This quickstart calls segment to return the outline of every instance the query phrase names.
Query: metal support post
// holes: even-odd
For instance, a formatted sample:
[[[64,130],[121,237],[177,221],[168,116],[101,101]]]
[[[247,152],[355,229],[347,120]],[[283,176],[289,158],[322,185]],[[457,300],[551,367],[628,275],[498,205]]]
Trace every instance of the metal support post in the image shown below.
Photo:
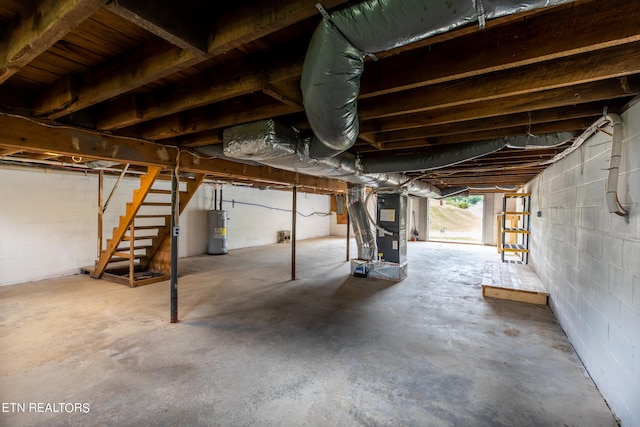
[[[346,243],[346,261],[350,261],[350,230],[351,226],[350,221],[350,217],[348,213],[347,218],[347,224]]]
[[[97,226],[98,226],[97,234],[98,232],[97,251],[97,256],[100,260],[103,242],[103,203],[104,181],[104,171],[100,169],[98,177],[98,222]]]
[[[292,195],[292,221],[291,244],[291,258],[292,256],[291,265],[291,280],[296,280],[296,231],[297,209],[297,186],[294,185]]]
[[[170,269],[171,277],[170,281],[171,287],[171,323],[178,323],[178,229],[177,225],[178,219],[177,217],[179,212],[177,204],[177,194],[179,190],[178,176],[174,173],[172,177],[172,195],[171,234],[171,265]]]

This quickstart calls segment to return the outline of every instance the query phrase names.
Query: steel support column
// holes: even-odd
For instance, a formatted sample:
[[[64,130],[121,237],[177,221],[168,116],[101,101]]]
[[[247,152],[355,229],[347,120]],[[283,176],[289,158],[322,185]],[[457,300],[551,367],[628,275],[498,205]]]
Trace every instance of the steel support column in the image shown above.
[[[291,280],[296,280],[296,231],[297,209],[297,187],[294,184],[292,194],[292,220],[291,243]]]
[[[171,204],[172,208],[171,217],[171,265],[170,269],[171,277],[170,281],[171,287],[171,323],[177,323],[178,319],[178,236],[179,230],[177,226],[179,210],[178,205],[178,196],[179,186],[178,179],[175,172],[172,177],[172,200]]]

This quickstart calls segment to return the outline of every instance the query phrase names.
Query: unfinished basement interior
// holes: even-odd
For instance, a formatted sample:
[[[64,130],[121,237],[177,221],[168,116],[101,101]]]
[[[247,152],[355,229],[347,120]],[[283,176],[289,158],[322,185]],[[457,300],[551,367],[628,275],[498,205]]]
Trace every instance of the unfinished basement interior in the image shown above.
[[[229,3],[197,0],[0,0],[0,426],[139,425],[232,426],[640,426],[640,2],[625,0],[237,0]]]

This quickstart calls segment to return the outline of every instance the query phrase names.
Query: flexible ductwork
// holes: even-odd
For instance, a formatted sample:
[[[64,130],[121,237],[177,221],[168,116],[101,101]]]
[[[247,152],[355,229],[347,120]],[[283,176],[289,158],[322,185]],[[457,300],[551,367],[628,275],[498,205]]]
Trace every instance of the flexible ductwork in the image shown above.
[[[487,155],[505,148],[524,149],[535,149],[554,148],[565,144],[575,136],[571,131],[532,136],[518,136],[486,141],[461,143],[446,145],[422,154],[411,154],[391,156],[379,155],[372,155],[361,158],[363,173],[405,172],[427,170],[434,170],[453,165]]]
[[[297,134],[290,128],[271,120],[262,120],[225,129],[223,136],[223,152],[225,157],[233,160],[252,161],[265,165],[314,176],[333,178],[356,184],[363,184],[370,187],[379,188],[405,186],[409,194],[424,197],[440,197],[440,189],[419,181],[407,182],[406,176],[396,173],[379,173],[363,174],[355,156],[349,153],[345,153],[338,157],[321,159],[314,159],[309,157],[308,153],[309,139],[299,139]],[[208,155],[211,146],[196,147],[199,152]]]
[[[433,198],[442,197],[441,191],[437,188],[416,179],[409,179],[404,175],[397,173],[387,173],[362,170],[367,160],[361,165],[358,159],[350,153],[344,153],[336,157],[321,159],[310,158],[308,152],[309,140],[300,138],[293,129],[271,120],[263,120],[224,129],[222,154],[218,145],[199,147],[195,150],[208,155],[220,155],[235,161],[248,161],[314,176],[330,177],[348,182],[348,208],[358,243],[358,258],[369,261],[373,259],[375,252],[375,239],[369,226],[364,189],[367,186],[380,189],[399,189],[413,195]],[[432,159],[429,163],[419,158],[402,158],[401,162],[395,164],[394,156],[386,159],[397,167],[403,166],[399,170],[420,170],[446,166],[495,151],[508,146],[522,148],[555,146],[566,141],[572,134],[536,137],[534,143],[529,143],[525,140],[513,139],[503,139],[479,144],[476,150],[471,143],[457,149],[445,147],[442,155],[432,155]],[[446,196],[458,193],[466,189],[457,189]]]
[[[334,156],[350,148],[354,143],[359,132],[359,121],[357,111],[357,99],[366,55],[387,50],[404,45],[478,21],[483,28],[485,20],[529,10],[537,9],[568,2],[569,0],[454,0],[442,1],[409,0],[368,0],[344,9],[327,14],[314,33],[304,61],[301,86],[306,114],[315,136],[311,141],[310,156],[317,159]]]
[[[375,243],[375,238],[372,232],[369,222],[367,212],[365,192],[365,185],[361,184],[355,184],[349,183],[347,191],[347,204],[349,217],[354,231],[358,249],[358,259],[368,261],[372,261],[376,252]]]

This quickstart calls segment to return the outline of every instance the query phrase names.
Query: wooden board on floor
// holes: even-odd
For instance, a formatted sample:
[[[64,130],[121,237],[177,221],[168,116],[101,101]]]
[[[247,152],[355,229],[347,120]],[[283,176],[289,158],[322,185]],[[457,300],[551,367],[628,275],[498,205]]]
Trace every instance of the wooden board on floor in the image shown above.
[[[510,300],[542,305],[547,305],[548,294],[544,293],[521,290],[515,290],[504,288],[482,285],[482,291],[483,297],[487,297]]]
[[[486,262],[485,265],[482,286],[482,296],[530,303],[544,305],[548,304],[548,293],[544,288],[539,278],[529,265],[521,265],[509,263],[495,262]]]

